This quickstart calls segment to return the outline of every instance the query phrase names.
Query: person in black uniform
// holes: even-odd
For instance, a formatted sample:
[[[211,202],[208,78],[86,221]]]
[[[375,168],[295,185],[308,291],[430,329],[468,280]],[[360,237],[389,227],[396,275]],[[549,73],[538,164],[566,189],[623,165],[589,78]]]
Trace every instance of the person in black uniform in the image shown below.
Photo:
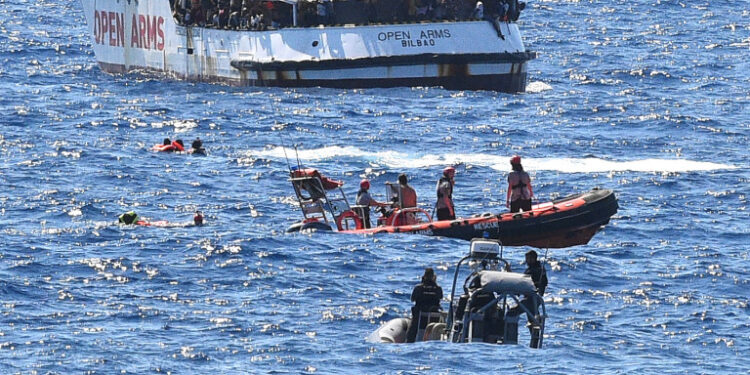
[[[442,288],[436,284],[436,276],[432,268],[426,268],[421,279],[421,283],[414,287],[410,300],[416,302],[412,309],[412,319],[407,334],[407,342],[414,342],[416,338],[419,316],[420,312],[431,312],[440,310],[440,302],[443,296]],[[426,326],[428,322],[424,320],[419,325]]]
[[[544,295],[548,282],[546,271],[542,263],[538,261],[538,256],[535,250],[530,250],[525,255],[525,260],[527,267],[524,273],[530,275],[540,297]],[[525,298],[521,301],[531,312],[538,313],[534,307],[534,305],[529,298]],[[529,331],[532,338],[531,346],[537,348],[539,342],[539,338],[534,336],[533,328],[529,324]],[[530,324],[533,320],[533,316],[527,313],[527,319]]]
[[[546,271],[542,263],[538,261],[538,255],[535,250],[530,250],[525,255],[525,262],[527,267],[523,274],[530,275],[539,296],[543,296],[545,292],[548,282]],[[534,314],[538,313],[537,308],[534,304],[530,296],[525,296],[520,302],[519,306],[512,308],[508,313],[509,316],[518,316],[522,310],[523,311],[520,305],[523,305],[527,309]],[[527,312],[527,319],[529,323],[533,323],[533,315]],[[533,336],[532,327],[529,324],[529,331]],[[531,343],[534,348],[538,342],[538,337],[535,343]]]
[[[538,260],[538,255],[535,250],[529,250],[525,255],[525,262],[527,267],[524,273],[530,275],[534,284],[537,289],[539,295],[543,296],[548,283],[546,272],[542,264]]]

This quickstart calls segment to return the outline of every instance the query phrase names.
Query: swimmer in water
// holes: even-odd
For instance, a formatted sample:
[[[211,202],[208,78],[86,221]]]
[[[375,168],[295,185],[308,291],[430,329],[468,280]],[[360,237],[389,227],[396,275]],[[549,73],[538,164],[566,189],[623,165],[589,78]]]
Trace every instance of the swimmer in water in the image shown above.
[[[137,214],[133,211],[129,211],[129,212],[124,213],[118,217],[118,223],[128,225],[133,225],[137,223],[139,218]]]
[[[129,211],[118,216],[118,223],[124,225],[134,225],[150,227],[173,228],[195,226],[204,226],[204,217],[202,211],[196,211],[192,222],[186,222],[172,223],[165,220],[151,221],[141,219],[136,213],[135,211]]]
[[[180,139],[178,139],[172,142],[173,151],[181,151],[179,152],[185,151],[185,149],[183,141]]]
[[[193,141],[191,146],[192,148],[193,149],[189,152],[192,154],[201,155],[207,155],[206,149],[204,147],[203,149],[203,144],[200,138],[198,137]]]
[[[185,151],[185,149],[183,141],[179,139],[171,142],[169,138],[165,138],[162,144],[153,146],[152,149],[153,151],[162,152],[181,152]]]

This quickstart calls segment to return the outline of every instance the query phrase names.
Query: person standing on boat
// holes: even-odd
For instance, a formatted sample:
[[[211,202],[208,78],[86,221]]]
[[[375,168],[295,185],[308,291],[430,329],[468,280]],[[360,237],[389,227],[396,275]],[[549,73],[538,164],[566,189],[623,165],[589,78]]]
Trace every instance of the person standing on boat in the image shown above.
[[[436,187],[437,195],[436,212],[438,221],[445,220],[454,220],[455,216],[454,205],[452,199],[452,195],[454,184],[455,168],[448,166],[443,171],[443,175],[439,180]]]
[[[411,295],[411,301],[416,302],[412,309],[412,318],[407,333],[407,342],[414,342],[418,329],[426,327],[427,321],[419,322],[420,312],[434,312],[440,310],[440,302],[443,296],[442,288],[436,282],[436,277],[433,268],[426,268],[419,284],[414,288]]]
[[[524,274],[530,275],[539,295],[543,296],[545,291],[548,284],[548,280],[546,275],[546,271],[542,263],[538,261],[538,253],[534,250],[529,250],[525,255],[525,262],[527,266],[526,271],[525,269]]]
[[[359,206],[358,214],[362,217],[365,228],[371,228],[370,211],[369,207],[373,206],[382,207],[387,204],[379,202],[372,198],[369,192],[370,184],[369,180],[363,179],[360,183],[360,189],[356,197],[356,205]]]
[[[546,274],[546,270],[543,264],[538,261],[538,253],[534,250],[529,250],[525,255],[525,262],[527,267],[523,274],[530,275],[533,283],[537,290],[537,293],[541,298],[544,294],[548,283],[548,279]],[[539,337],[535,335],[532,324],[534,320],[534,315],[538,314],[538,307],[529,296],[525,296],[520,302],[527,310],[527,317],[529,332],[531,336],[531,347],[538,347]],[[513,312],[509,312],[509,315],[518,315],[520,309],[518,306]]]
[[[525,263],[527,267],[523,274],[530,276],[540,298],[544,295],[548,282],[545,266],[539,261],[537,252],[533,250],[529,250],[525,255]],[[534,315],[539,314],[538,305],[534,303],[533,299],[530,295],[526,295],[520,300],[518,305],[510,309],[507,314],[507,320],[512,321],[517,321],[517,317],[521,312],[525,312],[527,316],[527,321],[531,324],[534,320]],[[529,331],[532,336],[532,347],[537,347],[534,342],[538,343],[538,338],[533,338],[534,333],[532,325],[529,323]]]
[[[515,155],[509,160],[513,170],[508,174],[508,190],[506,198],[506,207],[509,207],[511,212],[527,211],[531,211],[531,200],[533,196],[533,191],[529,175],[524,170],[521,164],[521,156]]]

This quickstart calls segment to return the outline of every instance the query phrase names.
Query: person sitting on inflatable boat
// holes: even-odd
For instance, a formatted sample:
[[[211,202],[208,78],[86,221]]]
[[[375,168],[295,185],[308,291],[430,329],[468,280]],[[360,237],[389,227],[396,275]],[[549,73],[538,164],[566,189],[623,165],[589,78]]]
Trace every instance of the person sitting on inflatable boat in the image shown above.
[[[419,328],[425,328],[420,326],[426,326],[428,322],[419,320],[420,316],[420,312],[434,312],[440,310],[440,302],[443,296],[442,288],[437,283],[435,274],[433,268],[426,268],[419,284],[414,288],[411,295],[411,300],[416,303],[412,308],[412,317],[407,334],[407,342],[411,343],[415,341],[417,332]]]

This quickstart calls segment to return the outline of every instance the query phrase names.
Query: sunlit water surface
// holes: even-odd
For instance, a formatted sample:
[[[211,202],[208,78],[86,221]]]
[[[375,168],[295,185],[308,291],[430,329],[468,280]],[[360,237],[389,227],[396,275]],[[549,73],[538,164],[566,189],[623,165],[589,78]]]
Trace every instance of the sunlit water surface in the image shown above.
[[[238,88],[101,72],[94,59],[79,2],[0,0],[0,348],[0,373],[411,373],[746,373],[750,347],[748,231],[748,145],[750,141],[750,13],[738,2],[610,1],[591,2],[531,1],[520,25],[529,48],[540,53],[530,64],[529,93],[516,95],[487,92],[453,92],[437,88],[345,90],[325,89]],[[366,343],[364,338],[385,320],[409,314],[409,294],[425,266],[437,267],[438,280],[448,293],[454,263],[469,250],[466,241],[416,236],[288,235],[283,230],[300,217],[286,173],[283,145],[292,164],[299,161],[345,181],[351,199],[361,178],[371,178],[377,198],[383,199],[381,184],[407,172],[427,210],[434,204],[434,184],[445,164],[457,164],[455,198],[459,215],[503,210],[508,157],[520,153],[541,201],[599,187],[616,190],[621,209],[589,245],[549,251],[548,320],[544,350],[523,347],[433,343],[390,345]],[[126,228],[113,224],[120,213],[131,209],[152,220],[189,221],[197,208],[207,215],[206,227]],[[149,148],[163,138],[204,139],[209,157],[152,153]],[[519,271],[525,248],[507,249],[506,253]]]

